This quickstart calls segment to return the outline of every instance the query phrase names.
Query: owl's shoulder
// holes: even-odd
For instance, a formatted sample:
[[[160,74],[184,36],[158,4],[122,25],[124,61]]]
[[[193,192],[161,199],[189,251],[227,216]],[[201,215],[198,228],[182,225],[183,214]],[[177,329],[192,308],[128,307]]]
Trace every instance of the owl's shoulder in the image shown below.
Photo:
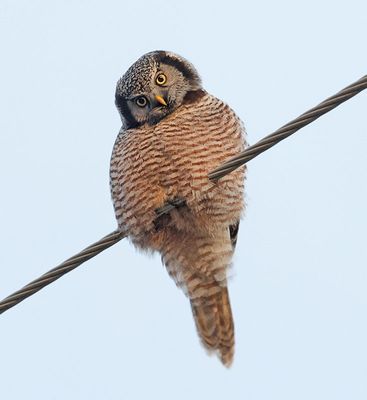
[[[177,116],[187,118],[188,116],[192,118],[192,121],[204,123],[209,121],[221,123],[231,122],[241,130],[244,135],[246,134],[243,122],[233,109],[224,101],[205,91],[201,91],[201,95],[196,97],[191,97],[190,101],[186,102],[182,105],[182,109]]]
[[[209,93],[203,90],[192,93],[188,93],[183,104],[183,107],[191,111],[195,110],[196,111],[208,112],[211,113],[218,114],[222,113],[223,115],[230,114],[234,117],[240,120],[240,119],[233,109],[224,101]]]
[[[147,124],[134,128],[130,128],[128,129],[122,126],[119,132],[115,141],[114,147],[114,151],[123,150],[128,152],[130,147],[138,145],[142,142],[149,140],[152,135],[154,131],[154,127]]]

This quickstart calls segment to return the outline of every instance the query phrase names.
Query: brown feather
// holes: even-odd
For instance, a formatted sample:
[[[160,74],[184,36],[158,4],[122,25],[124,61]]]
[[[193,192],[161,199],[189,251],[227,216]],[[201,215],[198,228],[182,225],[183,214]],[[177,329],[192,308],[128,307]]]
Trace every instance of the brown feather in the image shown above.
[[[222,287],[217,284],[218,286],[218,292],[209,297],[201,297],[191,301],[191,306],[198,334],[204,347],[210,352],[216,352],[225,366],[229,367],[233,360],[235,339],[234,338],[234,325],[229,298],[227,287]]]

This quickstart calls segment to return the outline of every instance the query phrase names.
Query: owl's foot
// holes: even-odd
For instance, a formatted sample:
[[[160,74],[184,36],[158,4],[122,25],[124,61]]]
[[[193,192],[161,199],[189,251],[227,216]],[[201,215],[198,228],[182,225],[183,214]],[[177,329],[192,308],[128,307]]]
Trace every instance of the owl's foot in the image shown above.
[[[175,198],[173,199],[167,200],[165,204],[161,207],[155,210],[157,217],[161,217],[162,215],[167,214],[172,210],[176,208],[177,209],[182,207],[186,205],[186,201],[184,199],[180,198]]]
[[[168,223],[170,221],[170,217],[169,212],[173,210],[174,209],[178,209],[182,207],[186,206],[186,202],[184,199],[180,198],[176,198],[168,200],[167,200],[165,204],[161,207],[155,210],[157,217],[154,222],[154,223],[156,230],[158,230]]]

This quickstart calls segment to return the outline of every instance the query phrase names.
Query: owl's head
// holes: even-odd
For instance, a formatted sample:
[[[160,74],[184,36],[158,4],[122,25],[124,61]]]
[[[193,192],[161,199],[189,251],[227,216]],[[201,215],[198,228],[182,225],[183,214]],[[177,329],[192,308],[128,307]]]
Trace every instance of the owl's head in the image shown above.
[[[162,51],[154,51],[144,55],[134,63],[120,79],[117,84],[116,90],[115,101],[121,117],[123,124],[126,129],[140,126],[146,123],[150,124],[154,124],[178,108],[190,98],[195,97],[195,92],[201,91],[201,80],[196,70],[191,63],[180,56],[170,52]]]

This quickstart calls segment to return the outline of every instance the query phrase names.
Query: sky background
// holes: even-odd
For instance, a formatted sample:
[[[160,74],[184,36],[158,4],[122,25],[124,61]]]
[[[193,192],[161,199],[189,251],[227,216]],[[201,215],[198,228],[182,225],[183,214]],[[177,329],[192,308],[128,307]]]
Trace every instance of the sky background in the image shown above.
[[[363,92],[248,164],[247,212],[241,226],[230,290],[236,329],[236,354],[232,369],[226,370],[215,357],[208,357],[199,344],[187,299],[175,286],[160,263],[160,258],[140,254],[125,240],[7,312],[0,316],[0,399],[24,399],[213,399],[280,400],[367,399],[367,248],[366,244],[367,164],[367,92]],[[366,74],[367,5],[365,1],[171,1],[92,1],[0,0],[0,295],[1,299],[116,228],[109,188],[109,160],[113,144],[121,123],[114,105],[115,82],[138,57],[153,49],[173,50],[189,59],[199,69],[206,90],[229,103],[245,122],[251,144]]]

